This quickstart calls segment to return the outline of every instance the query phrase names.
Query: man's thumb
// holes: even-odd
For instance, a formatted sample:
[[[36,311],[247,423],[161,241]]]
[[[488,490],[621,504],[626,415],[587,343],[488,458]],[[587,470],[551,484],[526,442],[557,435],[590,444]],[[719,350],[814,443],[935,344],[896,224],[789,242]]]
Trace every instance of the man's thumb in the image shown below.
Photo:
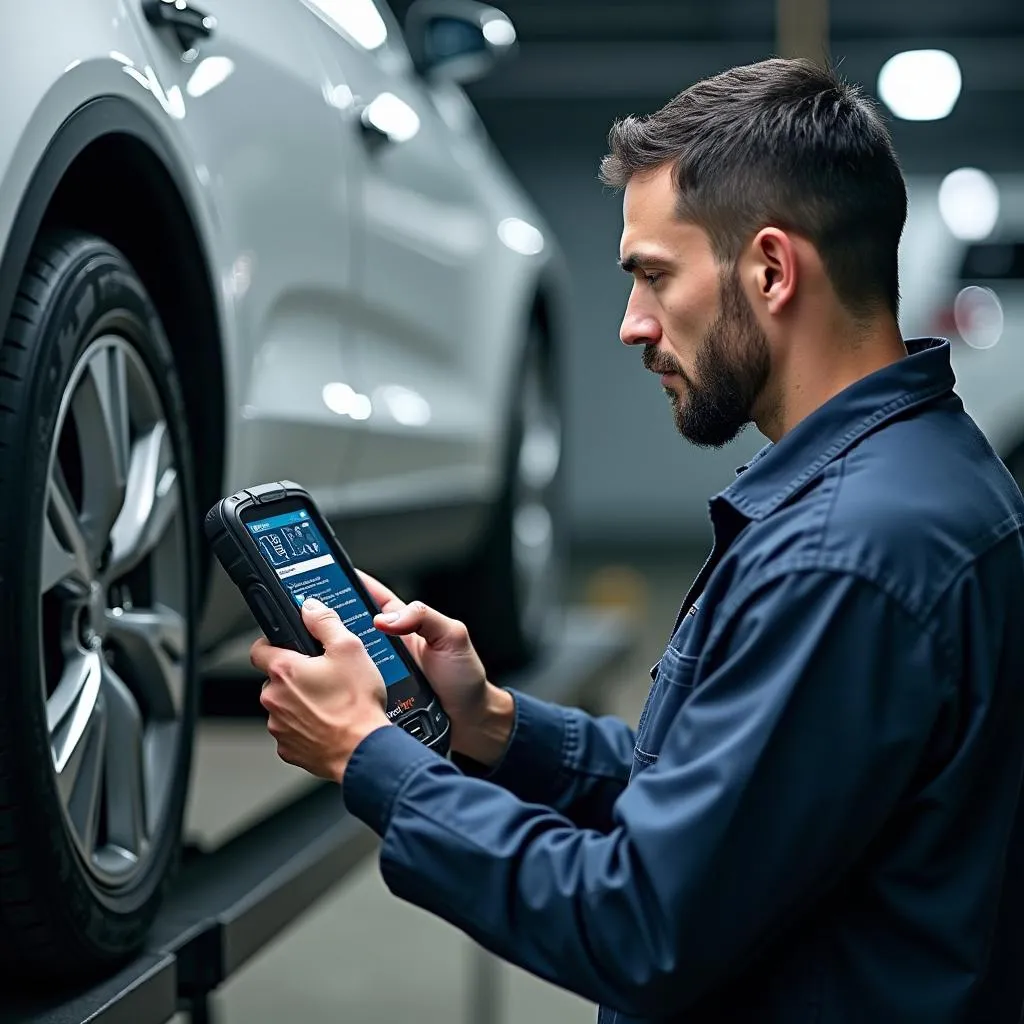
[[[336,611],[314,598],[308,596],[302,603],[301,612],[305,626],[309,631],[323,646],[326,650],[333,646],[346,634],[347,630]]]

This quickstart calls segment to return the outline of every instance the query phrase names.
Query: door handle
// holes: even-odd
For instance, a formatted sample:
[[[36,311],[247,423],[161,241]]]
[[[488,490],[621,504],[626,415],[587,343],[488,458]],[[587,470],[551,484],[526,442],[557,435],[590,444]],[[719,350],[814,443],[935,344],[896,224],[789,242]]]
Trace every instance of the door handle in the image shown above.
[[[150,25],[156,28],[170,28],[176,36],[183,51],[192,49],[199,40],[209,38],[214,32],[217,26],[216,19],[185,0],[143,0],[142,5],[143,13]]]

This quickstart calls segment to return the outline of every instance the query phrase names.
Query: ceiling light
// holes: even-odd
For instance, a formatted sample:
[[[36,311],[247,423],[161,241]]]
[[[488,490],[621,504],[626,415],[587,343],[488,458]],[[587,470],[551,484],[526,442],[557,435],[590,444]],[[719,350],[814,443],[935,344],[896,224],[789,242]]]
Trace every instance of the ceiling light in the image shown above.
[[[978,241],[988,237],[997,223],[1000,205],[999,191],[993,179],[985,172],[976,168],[965,167],[950,172],[941,182],[938,193],[938,200],[941,216],[952,234],[959,240]]]
[[[942,119],[950,114],[960,96],[962,80],[959,64],[949,52],[929,49],[900,52],[887,60],[880,70],[877,84],[878,94],[894,115],[904,120],[925,121]]]

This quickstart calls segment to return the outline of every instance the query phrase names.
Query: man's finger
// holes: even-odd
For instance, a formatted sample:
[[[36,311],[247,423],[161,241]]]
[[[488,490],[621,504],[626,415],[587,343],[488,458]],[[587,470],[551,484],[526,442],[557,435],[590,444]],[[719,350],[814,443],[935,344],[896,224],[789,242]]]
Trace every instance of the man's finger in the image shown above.
[[[396,613],[382,614],[375,617],[374,623],[381,631],[396,635],[418,634],[432,647],[456,651],[467,649],[471,644],[464,625],[419,601],[415,601]],[[397,616],[392,619],[391,614]]]
[[[277,648],[273,647],[266,638],[262,637],[255,641],[250,649],[250,663],[258,670],[269,676],[270,675],[269,666],[278,652]]]
[[[307,660],[305,655],[289,649],[275,647],[265,641],[256,641],[250,650],[250,661],[257,670],[267,677],[270,683],[277,678],[292,678],[298,662]]]
[[[313,598],[307,598],[303,601],[301,612],[305,626],[309,631],[323,646],[326,652],[347,643],[353,636],[344,624],[335,610]]]

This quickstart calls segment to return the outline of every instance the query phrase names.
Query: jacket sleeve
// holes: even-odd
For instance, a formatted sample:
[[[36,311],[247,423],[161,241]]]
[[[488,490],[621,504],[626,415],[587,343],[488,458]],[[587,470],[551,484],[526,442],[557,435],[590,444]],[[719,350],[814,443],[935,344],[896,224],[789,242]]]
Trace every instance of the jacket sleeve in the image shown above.
[[[655,1017],[690,1006],[736,970],[846,872],[910,786],[949,688],[947,666],[928,627],[867,582],[848,575],[805,569],[782,574],[747,591],[720,611],[694,678],[694,688],[671,724],[657,763],[639,775],[618,798],[609,834],[575,827],[565,815],[521,801],[505,789],[466,776],[397,729],[378,729],[356,750],[342,790],[349,808],[383,836],[380,860],[383,877],[393,893],[441,916],[502,957],[558,985],[629,1015]]]
[[[452,760],[465,774],[497,784],[525,802],[544,805],[563,814],[576,825],[606,832],[612,827],[612,809],[630,777],[635,733],[624,721],[611,717],[593,717],[579,710],[561,707],[511,689],[515,704],[515,716],[509,745],[501,761],[492,769],[487,769],[468,758],[453,755]]]

